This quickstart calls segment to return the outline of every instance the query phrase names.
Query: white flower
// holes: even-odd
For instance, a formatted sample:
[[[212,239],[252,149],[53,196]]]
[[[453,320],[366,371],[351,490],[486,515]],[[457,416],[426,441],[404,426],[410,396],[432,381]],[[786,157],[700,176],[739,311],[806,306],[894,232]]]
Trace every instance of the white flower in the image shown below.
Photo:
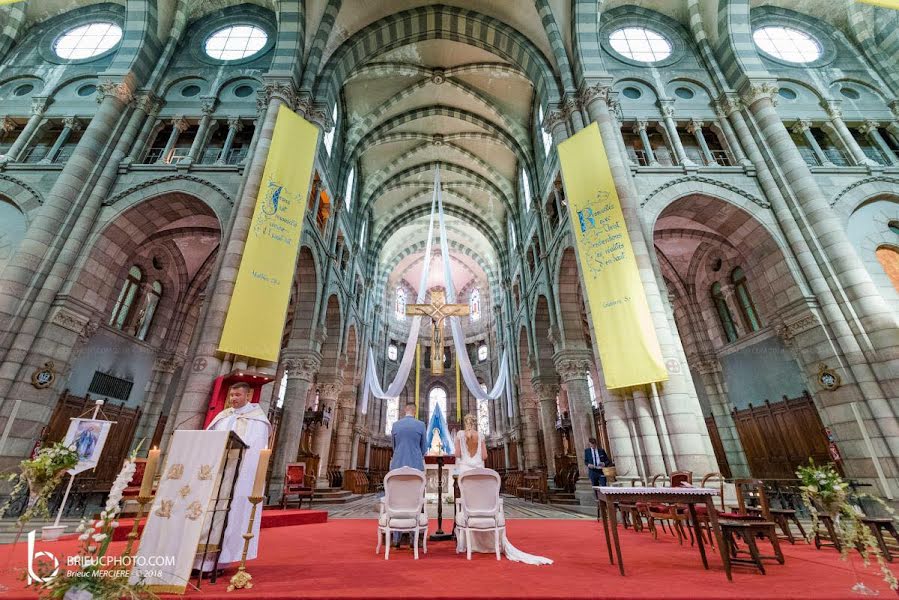
[[[84,522],[80,523],[76,529],[76,532],[79,533],[83,532],[85,528],[85,524],[83,523]]]
[[[87,533],[81,534],[78,538],[79,541],[85,541],[89,538],[89,534]]]
[[[116,528],[119,527],[119,522],[117,521],[111,521],[110,523],[110,527],[112,528]]]
[[[97,521],[94,526],[96,528],[101,528],[104,526],[104,522],[102,521]]]
[[[106,539],[107,535],[103,533],[99,533],[92,536],[92,539],[97,542],[100,542]]]

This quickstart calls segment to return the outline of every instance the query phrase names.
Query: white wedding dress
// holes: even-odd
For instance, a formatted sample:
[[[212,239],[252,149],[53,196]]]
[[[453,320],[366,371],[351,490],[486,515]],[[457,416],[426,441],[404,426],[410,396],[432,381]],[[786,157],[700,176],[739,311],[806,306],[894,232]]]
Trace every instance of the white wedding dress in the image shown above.
[[[460,475],[468,470],[485,467],[484,461],[480,454],[483,443],[482,434],[478,432],[478,442],[475,454],[469,454],[464,430],[458,432],[456,438],[456,447],[460,449],[461,458],[457,463],[458,474]],[[554,563],[551,559],[526,553],[511,545],[503,529],[502,536],[502,551],[508,560],[530,564],[541,565]],[[472,552],[495,554],[494,533],[490,531],[472,531]],[[464,535],[457,535],[457,553],[466,553],[466,548]]]

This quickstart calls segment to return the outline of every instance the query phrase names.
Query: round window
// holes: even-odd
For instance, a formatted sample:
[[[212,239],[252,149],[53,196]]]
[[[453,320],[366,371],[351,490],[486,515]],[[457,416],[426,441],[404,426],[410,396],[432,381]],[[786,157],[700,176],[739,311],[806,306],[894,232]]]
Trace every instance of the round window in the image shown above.
[[[237,60],[251,56],[259,52],[267,44],[268,36],[260,27],[245,25],[229,26],[219,30],[208,37],[205,43],[205,51],[210,57],[220,60]]]
[[[96,22],[75,27],[62,34],[55,42],[53,46],[54,52],[61,58],[69,60],[90,58],[104,53],[116,46],[122,38],[122,29],[117,24],[106,22]]]
[[[657,62],[669,57],[672,51],[672,45],[670,41],[658,32],[641,27],[625,27],[612,32],[609,37],[609,43],[616,52],[632,60],[648,63]]]
[[[248,85],[241,85],[234,90],[234,95],[238,97],[243,98],[250,96],[253,92],[253,88]]]
[[[753,39],[757,47],[767,54],[784,61],[796,63],[808,63],[817,60],[822,54],[822,48],[818,41],[808,34],[793,28],[778,26],[765,26],[754,31]]]
[[[782,97],[788,100],[793,100],[797,98],[796,92],[790,88],[780,88],[777,93]]]
[[[89,84],[81,87],[76,92],[78,96],[86,97],[94,94],[97,89],[96,85]]]
[[[856,90],[849,87],[844,87],[840,89],[840,93],[844,96],[852,100],[856,100],[860,98],[860,94]]]
[[[692,90],[686,87],[679,87],[675,89],[675,94],[680,98],[688,100],[694,98],[695,94]]]
[[[184,87],[181,91],[181,95],[184,97],[193,97],[199,94],[201,90],[199,86],[192,84]]]
[[[623,89],[622,94],[626,97],[632,99],[637,99],[642,96],[642,92],[638,88],[632,87],[627,87]]]
[[[23,84],[17,87],[16,87],[13,93],[16,96],[24,96],[30,93],[34,90],[34,85],[30,84]]]

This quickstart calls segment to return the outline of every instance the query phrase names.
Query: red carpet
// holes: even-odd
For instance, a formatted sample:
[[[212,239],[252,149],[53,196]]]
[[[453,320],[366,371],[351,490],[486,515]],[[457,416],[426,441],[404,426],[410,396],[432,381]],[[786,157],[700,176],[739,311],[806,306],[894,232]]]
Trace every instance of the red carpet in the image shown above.
[[[470,563],[456,554],[451,542],[433,543],[419,561],[414,561],[409,548],[392,552],[389,562],[374,553],[376,534],[373,520],[332,520],[324,524],[266,529],[261,535],[261,559],[249,563],[255,585],[252,590],[226,593],[227,576],[214,586],[204,582],[201,592],[188,592],[187,596],[206,599],[373,598],[480,599],[542,598],[561,599],[594,598],[598,599],[651,598],[684,599],[830,599],[855,598],[848,590],[855,581],[850,563],[842,563],[834,549],[816,551],[813,546],[784,544],[786,565],[771,564],[764,576],[744,566],[734,568],[734,582],[728,582],[716,553],[710,560],[710,571],[703,570],[696,547],[679,546],[674,538],[662,536],[655,542],[648,533],[620,532],[627,575],[623,578],[608,561],[601,526],[592,520],[511,520],[508,526],[509,537],[520,549],[554,558],[552,566],[533,566],[495,560],[494,555],[475,555]],[[881,592],[880,598],[897,597],[882,582],[875,568],[864,569],[859,558],[854,562],[863,582]],[[35,593],[24,590],[23,584],[7,574],[1,581],[12,589],[3,598],[35,598]],[[72,541],[37,544],[37,551],[48,550],[59,556],[74,548]],[[24,565],[27,544],[19,543],[13,565]],[[8,546],[0,549],[0,560],[4,560]],[[120,551],[124,544],[117,542],[112,549]]]
[[[267,509],[263,511],[261,529],[271,528],[323,523],[327,522],[329,512],[322,510],[304,510],[290,509],[286,510],[276,509]],[[115,541],[125,541],[133,526],[133,519],[121,519],[120,527],[115,530],[113,537]],[[143,531],[144,522],[139,527],[139,532]]]

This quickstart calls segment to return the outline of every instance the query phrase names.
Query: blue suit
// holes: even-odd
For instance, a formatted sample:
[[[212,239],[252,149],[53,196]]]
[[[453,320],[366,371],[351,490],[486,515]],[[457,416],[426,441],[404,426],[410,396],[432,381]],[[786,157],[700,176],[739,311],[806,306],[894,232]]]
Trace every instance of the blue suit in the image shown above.
[[[584,457],[586,466],[592,464],[599,467],[604,466],[611,466],[611,461],[604,449],[597,447],[595,450],[589,447],[585,449]],[[607,483],[606,478],[601,470],[593,469],[587,469],[592,486],[605,486]],[[593,455],[595,451],[596,456]]]
[[[390,466],[391,470],[406,466],[424,471],[424,456],[427,450],[425,423],[411,416],[407,416],[394,423],[392,428],[393,448],[393,454]]]

